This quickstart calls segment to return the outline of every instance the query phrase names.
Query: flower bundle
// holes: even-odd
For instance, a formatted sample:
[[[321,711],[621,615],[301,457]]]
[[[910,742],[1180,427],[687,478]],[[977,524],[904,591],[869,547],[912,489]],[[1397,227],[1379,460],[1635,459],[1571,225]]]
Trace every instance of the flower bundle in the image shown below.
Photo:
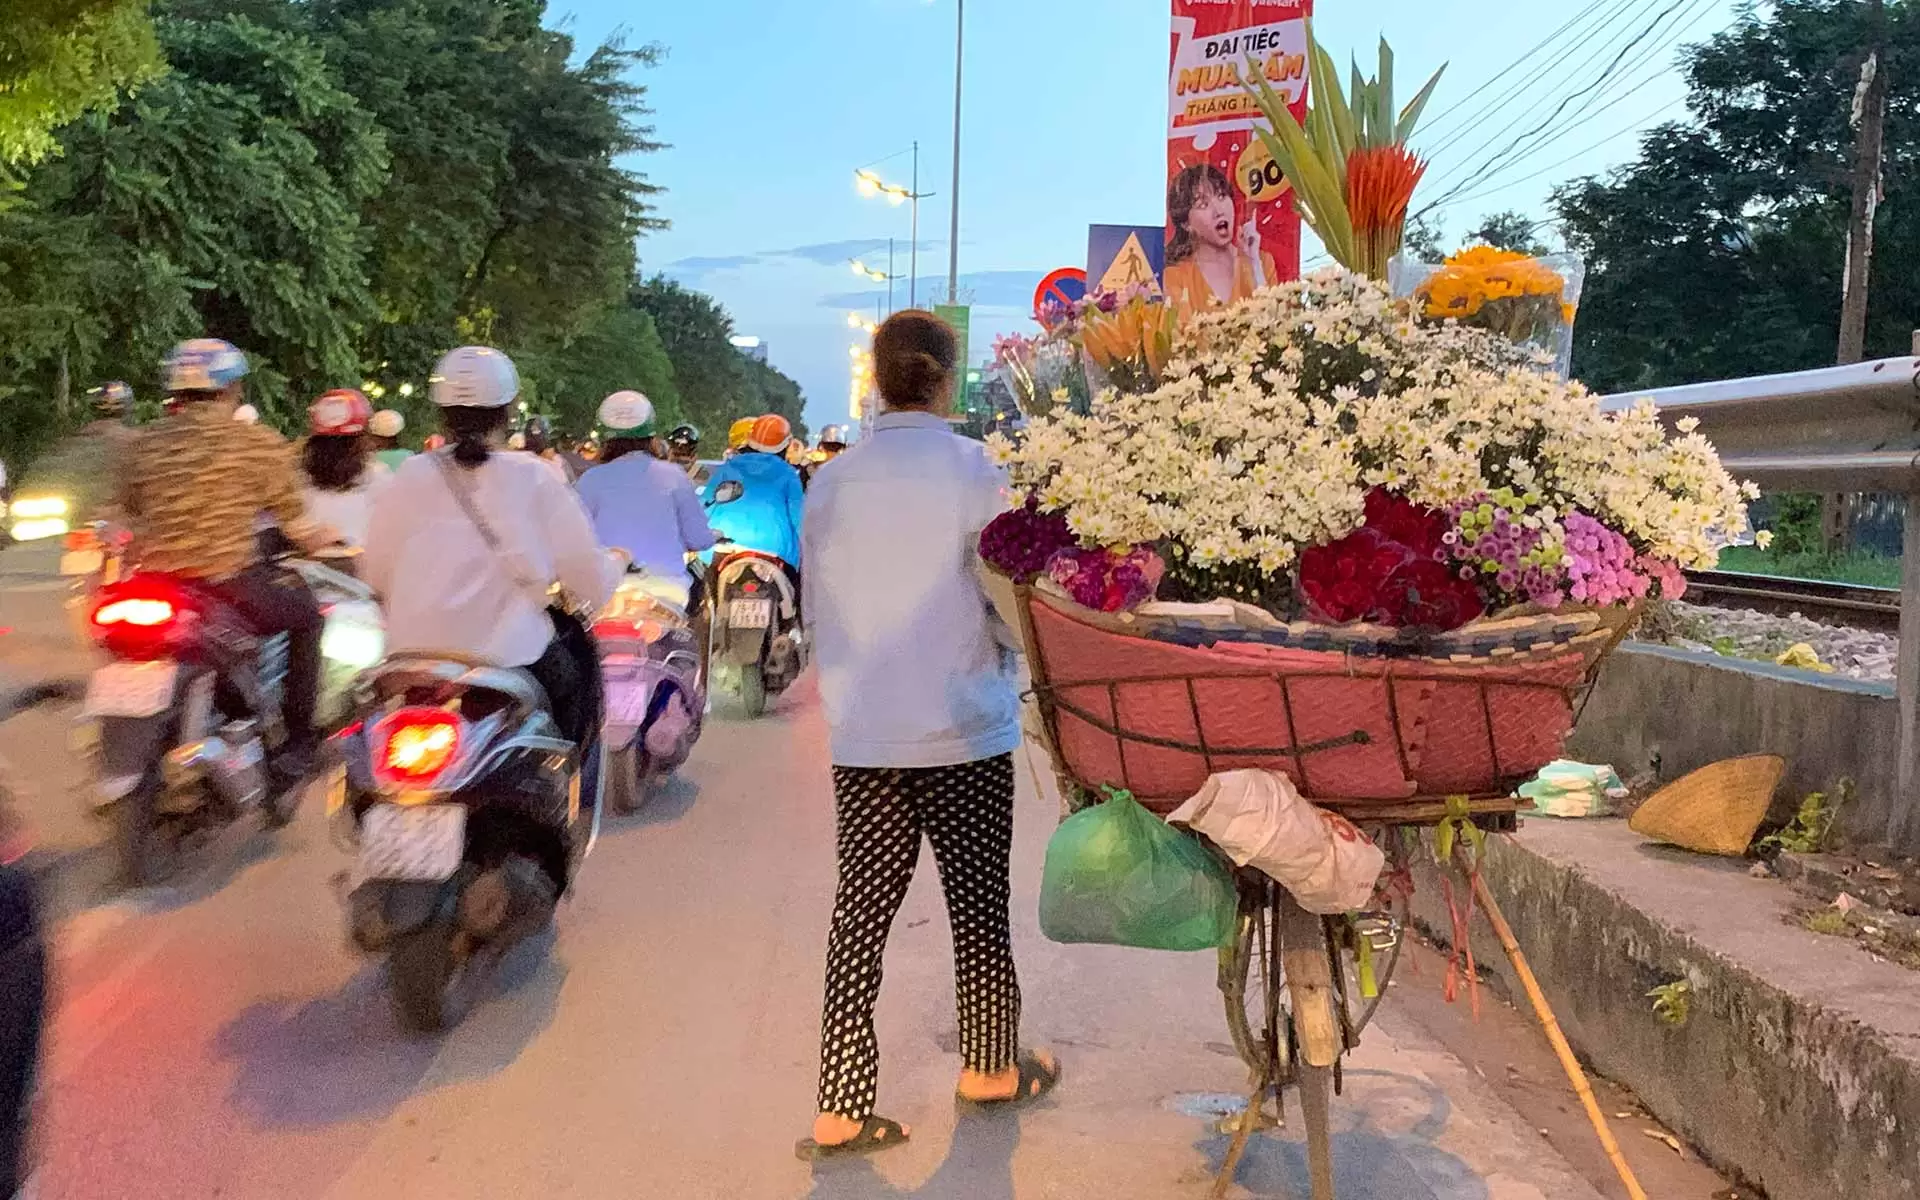
[[[1254,129],[1293,187],[1303,220],[1319,237],[1335,261],[1370,278],[1383,279],[1402,244],[1410,200],[1427,167],[1406,145],[1443,73],[1439,70],[1404,109],[1394,110],[1394,54],[1383,38],[1378,47],[1378,72],[1373,79],[1364,79],[1355,65],[1350,94],[1344,93],[1333,58],[1316,42],[1308,22],[1309,106],[1304,124],[1292,115],[1288,100],[1255,71],[1248,89],[1268,124]]]
[[[1412,294],[1423,316],[1432,320],[1457,320],[1557,357],[1563,374],[1568,366],[1572,332],[1584,270],[1577,255],[1560,255],[1538,258],[1489,246],[1472,246],[1435,265],[1395,263],[1396,291]]]
[[[1046,571],[1056,553],[1077,547],[1077,542],[1062,514],[1040,512],[1037,498],[1030,497],[1023,506],[1002,514],[987,525],[979,539],[979,555],[986,564],[1017,583],[1029,584]]]
[[[1110,310],[1096,308],[1086,313],[1080,329],[1080,341],[1088,356],[1116,389],[1129,392],[1146,391],[1159,384],[1170,359],[1178,321],[1176,309],[1157,294],[1137,291]]]
[[[1670,438],[1649,405],[1607,413],[1583,386],[1537,371],[1535,355],[1487,329],[1423,319],[1416,306],[1363,276],[1332,269],[1195,318],[1177,334],[1163,383],[1146,393],[1102,391],[1083,413],[1059,409],[1030,421],[1019,445],[996,437],[991,449],[1038,512],[1060,515],[1080,547],[1126,555],[1150,545],[1166,563],[1169,599],[1246,598],[1281,617],[1446,628],[1513,606],[1612,605],[1678,589],[1680,568],[1712,566],[1720,545],[1747,529],[1744,496],[1705,439],[1689,428]]]

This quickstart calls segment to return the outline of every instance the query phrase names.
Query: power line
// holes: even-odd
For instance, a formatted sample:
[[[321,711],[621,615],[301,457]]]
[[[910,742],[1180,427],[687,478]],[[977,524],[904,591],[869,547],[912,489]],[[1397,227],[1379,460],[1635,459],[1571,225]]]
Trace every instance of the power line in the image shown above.
[[[1500,100],[1484,108],[1471,122],[1441,139],[1427,150],[1429,157],[1438,156],[1517,105],[1519,113],[1500,132],[1505,132],[1529,119],[1538,110],[1537,103],[1529,103],[1531,90],[1545,80],[1552,88],[1560,85],[1563,64],[1585,49],[1598,37],[1606,37],[1600,52],[1604,53],[1607,44],[1631,27],[1631,23],[1662,0],[1611,0],[1612,11],[1596,8],[1595,12],[1604,14],[1608,19],[1582,33],[1579,38],[1552,56],[1539,62],[1526,77]],[[1629,12],[1637,2],[1641,7]]]
[[[1571,29],[1581,24],[1610,4],[1623,4],[1626,0],[1595,0],[1590,5],[1518,57],[1505,68],[1466,96],[1438,113],[1425,123],[1425,128],[1431,131],[1446,125],[1449,120],[1462,112],[1470,102],[1522,66],[1536,61],[1535,56],[1557,41]],[[1495,107],[1504,107],[1512,97],[1511,91],[1505,99],[1497,100]]]
[[[1661,21],[1666,27],[1630,61],[1624,63],[1614,82],[1604,82],[1581,107],[1557,123],[1549,124],[1532,136],[1523,135],[1509,152],[1505,152],[1483,172],[1481,183],[1522,165],[1537,150],[1550,147],[1564,134],[1579,128],[1637,95],[1647,85],[1666,73],[1669,66],[1660,59],[1697,26],[1719,0],[1687,0],[1695,5],[1671,22]],[[1635,77],[1632,73],[1651,61],[1653,67]],[[1604,99],[1608,101],[1595,109],[1595,104]],[[1472,181],[1464,187],[1476,186]]]
[[[1698,10],[1714,0],[1672,0],[1668,7],[1616,52],[1599,75],[1584,86],[1566,96],[1534,127],[1514,137],[1498,150],[1486,154],[1477,167],[1466,168],[1466,176],[1421,209],[1421,213],[1432,211],[1523,159],[1525,154],[1546,139],[1579,125],[1591,110],[1595,100],[1607,94],[1615,80],[1622,78],[1621,69],[1631,53],[1664,27],[1670,30],[1686,19],[1682,9]],[[1643,51],[1629,71],[1645,60],[1650,51]],[[1567,114],[1568,105],[1584,101],[1571,115]]]
[[[1649,123],[1684,104],[1684,99],[1676,99],[1665,104],[1653,112],[1646,114],[1627,127],[1618,130],[1577,152],[1517,179],[1509,180],[1474,193],[1456,198],[1450,203],[1463,204],[1495,194],[1503,190],[1537,179],[1602,148],[1622,136],[1650,127]]]

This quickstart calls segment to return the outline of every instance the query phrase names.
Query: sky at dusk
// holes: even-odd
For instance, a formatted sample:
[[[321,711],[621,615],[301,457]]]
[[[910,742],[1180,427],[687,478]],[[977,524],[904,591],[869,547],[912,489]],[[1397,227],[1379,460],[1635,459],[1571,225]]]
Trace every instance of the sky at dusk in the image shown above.
[[[742,333],[765,338],[772,362],[802,383],[812,426],[846,419],[850,310],[872,317],[886,290],[853,274],[850,256],[884,268],[889,237],[898,244],[896,306],[907,305],[909,210],[857,194],[853,172],[866,164],[889,179],[909,184],[912,143],[920,142],[920,241],[918,299],[945,300],[953,150],[955,0],[551,0],[550,14],[586,45],[616,33],[665,48],[662,64],[645,73],[658,138],[672,147],[635,164],[664,189],[659,211],[672,227],[639,243],[643,270],[666,272],[719,298]],[[985,356],[996,333],[1032,329],[1029,300],[1039,279],[1055,266],[1084,265],[1088,223],[1151,224],[1163,219],[1169,0],[971,0],[967,7],[959,251],[961,297],[974,303],[973,358]],[[1438,216],[1451,240],[1483,214],[1513,208],[1543,217],[1554,185],[1631,159],[1640,129],[1685,113],[1676,50],[1731,23],[1735,0],[1319,0],[1315,33],[1342,64],[1354,53],[1370,68],[1381,33],[1394,45],[1402,100],[1443,62],[1449,68],[1413,146],[1434,161],[1416,204],[1458,190]],[[1511,145],[1547,118],[1566,128],[1514,150]]]

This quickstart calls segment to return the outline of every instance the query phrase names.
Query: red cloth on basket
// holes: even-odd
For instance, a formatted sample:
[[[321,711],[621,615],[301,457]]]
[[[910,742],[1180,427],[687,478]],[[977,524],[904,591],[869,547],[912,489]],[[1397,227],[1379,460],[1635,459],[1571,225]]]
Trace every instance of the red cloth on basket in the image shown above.
[[[1261,767],[1286,772],[1309,799],[1395,801],[1418,795],[1480,793],[1521,781],[1558,756],[1574,715],[1567,691],[1582,682],[1586,661],[1580,652],[1505,665],[1392,660],[1228,641],[1198,649],[1117,633],[1088,623],[1036,597],[1030,611],[1046,678],[1056,701],[1134,735],[1205,747],[1208,753],[1120,738],[1063,707],[1056,709],[1058,748],[1070,773],[1082,783],[1126,788],[1151,807],[1165,808],[1194,794],[1212,772]],[[1368,740],[1294,756],[1287,749],[1349,737],[1360,731]]]

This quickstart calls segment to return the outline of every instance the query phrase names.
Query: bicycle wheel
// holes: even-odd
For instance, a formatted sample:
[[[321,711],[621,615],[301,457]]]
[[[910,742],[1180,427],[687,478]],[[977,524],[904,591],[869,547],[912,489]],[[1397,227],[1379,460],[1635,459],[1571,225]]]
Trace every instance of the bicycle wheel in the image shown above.
[[[1235,1050],[1256,1080],[1266,1076],[1276,1048],[1282,1052],[1275,1082],[1283,1087],[1288,1080],[1290,1057],[1281,1041],[1290,1025],[1286,1007],[1286,993],[1278,953],[1272,881],[1256,872],[1239,872],[1239,904],[1233,941],[1221,949],[1218,984],[1223,996],[1229,1034]]]

